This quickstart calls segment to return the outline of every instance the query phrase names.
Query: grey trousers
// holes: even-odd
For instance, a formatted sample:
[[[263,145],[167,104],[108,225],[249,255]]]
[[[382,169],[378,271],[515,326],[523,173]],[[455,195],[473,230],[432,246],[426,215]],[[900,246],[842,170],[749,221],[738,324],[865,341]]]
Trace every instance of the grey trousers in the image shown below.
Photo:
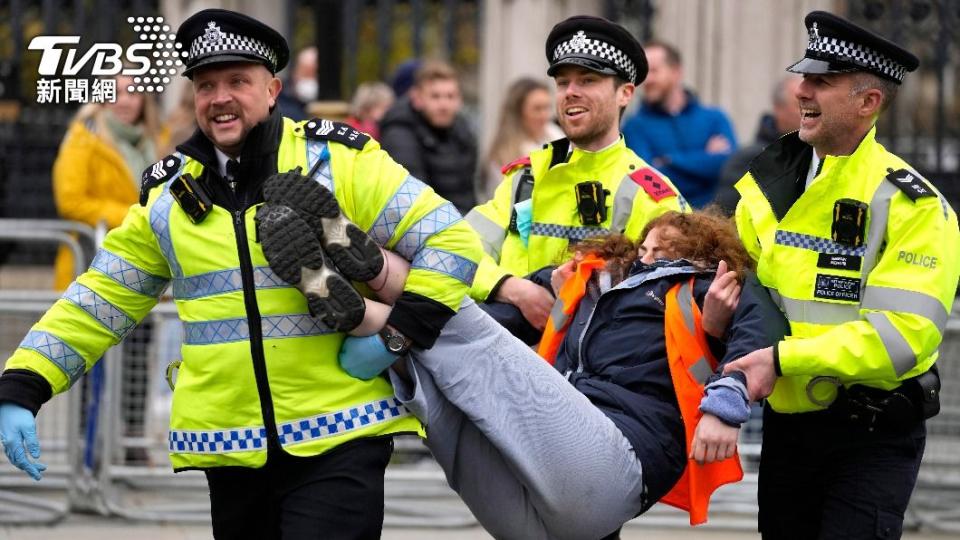
[[[393,371],[389,372],[398,398],[426,424],[426,443],[446,475],[449,485],[458,493],[484,528],[499,539],[599,539],[609,534],[636,515],[642,506],[643,486],[640,463],[627,440],[613,422],[564,379],[562,375],[468,300],[448,323],[434,346],[430,350],[414,349],[406,363],[413,382],[405,382]]]

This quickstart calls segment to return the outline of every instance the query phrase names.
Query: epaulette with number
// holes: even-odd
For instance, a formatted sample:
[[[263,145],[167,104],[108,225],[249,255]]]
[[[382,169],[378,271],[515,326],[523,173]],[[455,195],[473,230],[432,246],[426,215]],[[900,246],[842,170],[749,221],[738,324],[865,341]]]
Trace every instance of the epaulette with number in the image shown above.
[[[505,175],[512,171],[521,166],[531,166],[531,160],[529,156],[525,156],[514,160],[508,163],[501,168],[501,174]]]
[[[894,170],[888,169],[889,174],[885,177],[914,202],[919,198],[928,197],[936,197],[937,195],[930,185],[921,177],[917,174],[909,170],[905,169]]]
[[[656,170],[650,167],[645,167],[635,171],[629,175],[632,180],[645,190],[648,195],[656,202],[668,197],[677,195],[674,189],[661,176]]]
[[[147,168],[142,172],[139,202],[141,206],[146,206],[149,193],[153,188],[166,182],[172,178],[179,170],[182,162],[181,158],[174,154],[170,154]]]
[[[370,136],[354,128],[348,124],[340,122],[317,118],[313,118],[304,124],[304,134],[307,138],[334,141],[358,150],[362,150],[366,144],[370,140]]]

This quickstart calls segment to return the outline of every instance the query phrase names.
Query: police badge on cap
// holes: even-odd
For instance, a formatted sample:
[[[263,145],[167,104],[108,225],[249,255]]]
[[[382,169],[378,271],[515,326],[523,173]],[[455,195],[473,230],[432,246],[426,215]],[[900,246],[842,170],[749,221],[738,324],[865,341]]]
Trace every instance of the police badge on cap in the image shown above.
[[[180,26],[176,35],[176,41],[189,53],[183,75],[189,77],[196,68],[207,65],[224,62],[252,62],[264,64],[273,74],[284,68],[289,58],[289,49],[285,39],[277,32],[268,26],[246,15],[222,9],[208,9],[199,12],[190,17]]]
[[[546,55],[549,62],[548,75],[554,76],[561,65],[575,65],[607,75],[616,75],[636,85],[645,79],[648,69],[645,54],[642,47],[629,31],[621,26],[602,18],[589,16],[573,16],[554,26],[546,40]]]
[[[868,72],[898,84],[902,83],[905,73],[914,71],[919,65],[918,59],[912,54],[898,45],[884,38],[830,13],[815,10],[806,16],[805,23],[809,36],[809,40],[804,58],[786,69],[791,72],[813,74],[844,73],[858,71]]]

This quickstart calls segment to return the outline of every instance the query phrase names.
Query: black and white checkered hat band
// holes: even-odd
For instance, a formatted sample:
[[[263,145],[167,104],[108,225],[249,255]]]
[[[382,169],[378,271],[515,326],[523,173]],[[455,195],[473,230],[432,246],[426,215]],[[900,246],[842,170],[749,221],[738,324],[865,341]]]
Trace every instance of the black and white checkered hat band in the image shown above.
[[[826,56],[827,59],[851,63],[881,73],[901,83],[907,71],[902,65],[880,53],[862,45],[830,37],[820,36],[818,37],[811,37],[808,43],[807,50],[813,52],[816,57]]]
[[[585,56],[591,56],[596,58],[602,63],[612,63],[616,69],[627,75],[630,82],[636,82],[637,69],[633,61],[620,49],[608,43],[599,40],[584,37],[582,33],[578,33],[569,39],[557,45],[553,54],[553,62],[570,55]]]
[[[275,68],[277,64],[277,53],[265,43],[250,37],[224,32],[219,32],[215,39],[211,39],[209,35],[202,35],[195,39],[191,45],[189,53],[191,62],[213,55],[228,53],[233,53],[260,56],[265,59]]]

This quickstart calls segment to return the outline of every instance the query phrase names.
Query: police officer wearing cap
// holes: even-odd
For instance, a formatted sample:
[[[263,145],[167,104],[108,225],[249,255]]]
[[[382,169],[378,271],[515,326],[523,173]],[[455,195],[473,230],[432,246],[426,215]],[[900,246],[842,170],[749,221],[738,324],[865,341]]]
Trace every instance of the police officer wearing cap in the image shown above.
[[[620,118],[636,87],[647,75],[647,62],[641,45],[626,29],[607,20],[590,16],[574,16],[555,25],[546,40],[546,55],[550,65],[547,73],[556,81],[556,114],[565,137],[503,166],[504,179],[490,201],[473,209],[465,218],[481,236],[485,251],[470,294],[479,301],[505,302],[517,306],[527,322],[542,331],[554,300],[548,289],[522,277],[544,267],[566,261],[569,243],[583,238],[615,232],[636,239],[649,220],[669,210],[683,210],[686,204],[670,181],[626,147],[619,129]]]
[[[109,233],[92,264],[29,332],[0,375],[0,431],[9,460],[38,480],[43,472],[33,415],[52,395],[65,391],[149,312],[168,285],[184,327],[184,342],[173,394],[169,440],[170,459],[176,471],[198,469],[207,472],[215,538],[379,538],[383,519],[383,476],[391,454],[393,433],[422,433],[422,425],[399,403],[386,379],[359,380],[341,369],[336,358],[345,338],[347,316],[363,316],[364,301],[345,278],[363,282],[385,274],[379,243],[414,261],[404,290],[388,317],[379,354],[398,354],[411,345],[429,347],[467,294],[481,249],[475,234],[451,205],[393,161],[370,137],[338,122],[316,119],[297,123],[281,117],[275,106],[281,84],[274,74],[286,65],[290,51],[280,33],[240,13],[211,8],[189,17],[176,34],[195,93],[198,131],[188,140],[144,172],[140,205],[132,207],[122,225]]]
[[[898,45],[834,15],[818,11],[806,16],[809,41],[804,58],[787,69],[804,75],[797,92],[802,117],[800,131],[783,136],[751,162],[748,173],[735,185],[741,196],[735,215],[739,233],[757,264],[758,278],[768,287],[791,324],[792,336],[770,348],[755,351],[726,367],[746,372],[752,399],[766,398],[759,482],[759,527],[765,539],[833,539],[900,538],[905,509],[916,481],[925,443],[925,420],[939,411],[939,381],[935,365],[960,273],[958,218],[941,194],[910,165],[875,141],[876,121],[892,101],[906,74],[918,68],[918,58]]]

